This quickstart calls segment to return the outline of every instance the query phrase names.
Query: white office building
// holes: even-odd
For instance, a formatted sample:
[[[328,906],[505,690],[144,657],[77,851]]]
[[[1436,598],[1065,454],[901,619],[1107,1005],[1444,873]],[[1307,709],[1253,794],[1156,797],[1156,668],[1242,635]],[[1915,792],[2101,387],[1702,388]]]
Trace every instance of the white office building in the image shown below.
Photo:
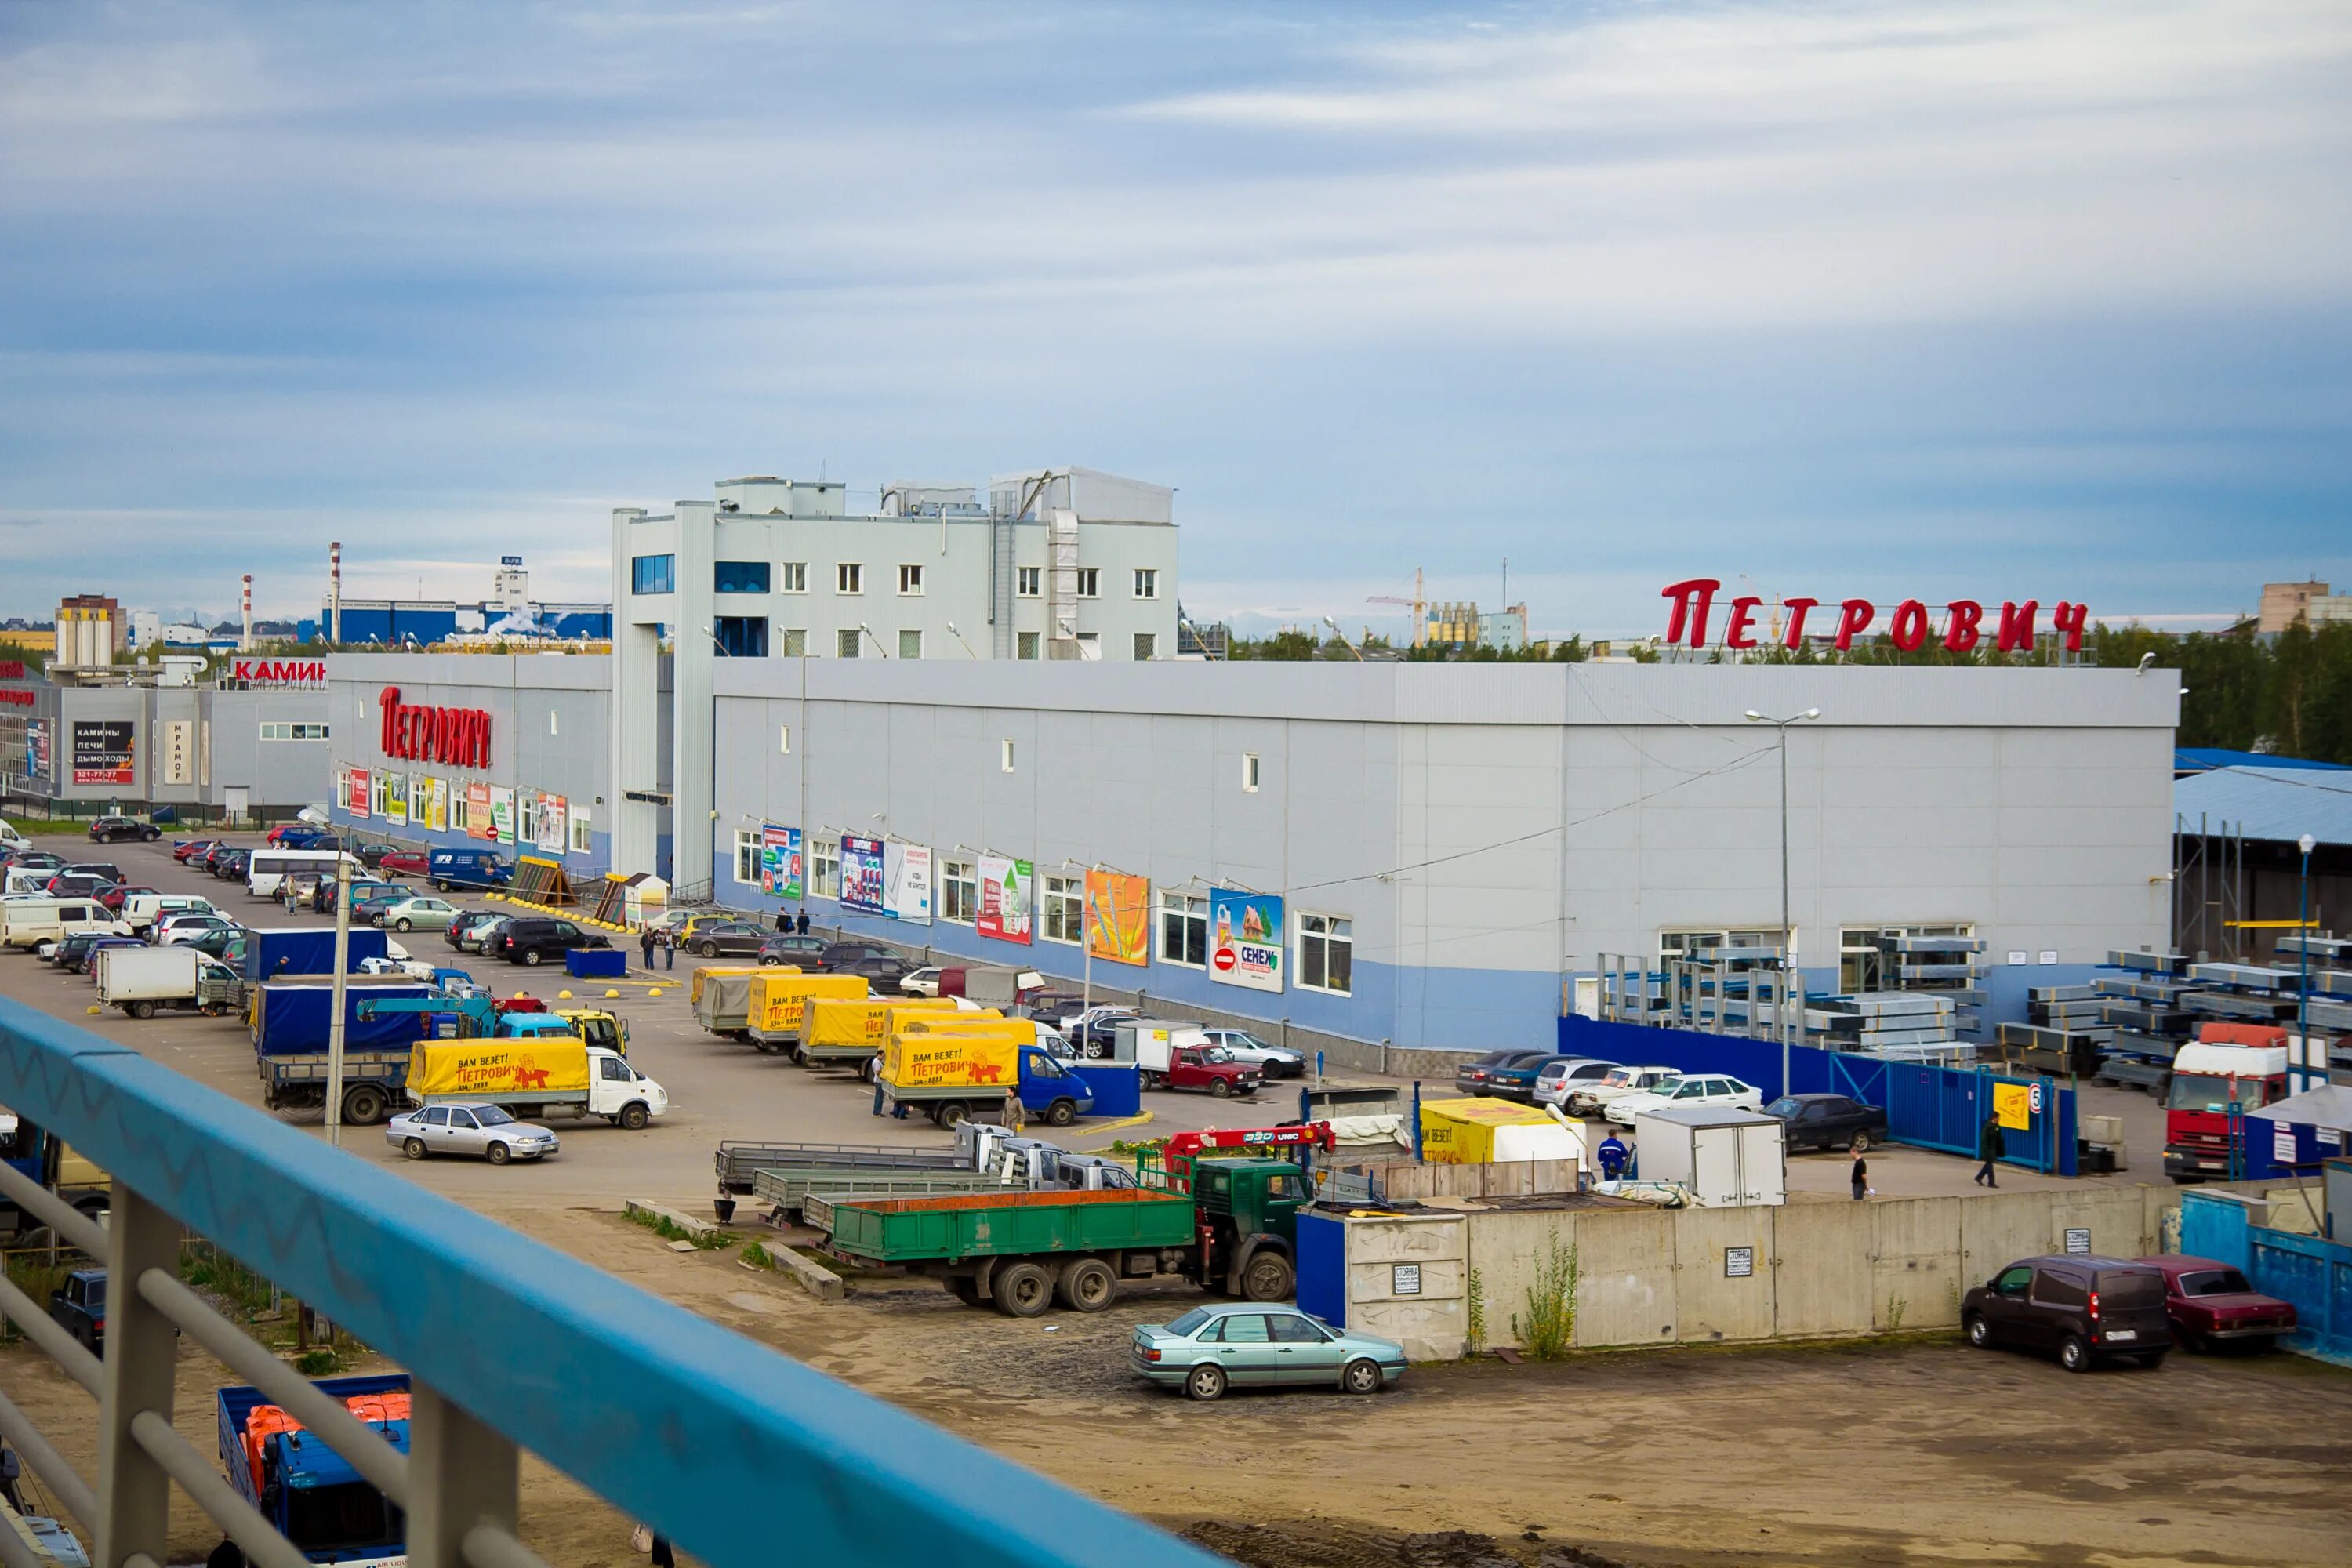
[[[614,863],[653,866],[662,838],[698,847],[680,863],[696,863],[712,811],[713,668],[719,658],[1154,661],[1176,655],[1177,542],[1171,489],[1074,467],[1019,472],[978,487],[900,482],[884,486],[872,512],[851,515],[842,483],[750,477],[718,482],[712,500],[678,500],[664,514],[626,507],[613,511],[614,709],[611,773],[619,795],[612,824]],[[664,705],[662,643],[675,645],[674,791],[666,796],[655,782],[654,743]]]

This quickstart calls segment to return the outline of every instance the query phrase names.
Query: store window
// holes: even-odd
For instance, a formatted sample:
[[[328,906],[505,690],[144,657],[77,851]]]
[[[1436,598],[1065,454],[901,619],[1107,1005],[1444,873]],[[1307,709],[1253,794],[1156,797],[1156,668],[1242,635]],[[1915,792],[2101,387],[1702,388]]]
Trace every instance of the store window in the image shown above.
[[[738,828],[733,835],[733,880],[740,884],[757,886],[760,879],[761,843],[760,832]]]
[[[719,561],[714,563],[714,588],[717,593],[765,594],[770,591],[771,574],[769,563],[746,561]]]
[[[837,899],[840,895],[840,852],[837,839],[822,837],[811,839],[811,893],[815,896]]]
[[[1352,993],[1352,921],[1349,918],[1303,911],[1299,917],[1298,958],[1298,984],[1301,988],[1341,994]]]
[[[1164,890],[1160,894],[1159,961],[1188,967],[1204,967],[1207,963],[1209,922],[1208,900],[1203,896]]]
[[[975,861],[948,859],[943,862],[940,876],[940,918],[946,922],[968,925],[975,923],[978,900],[978,881]]]
[[[632,561],[632,592],[642,595],[656,595],[668,594],[675,592],[675,554],[635,556]]]
[[[1018,596],[1027,598],[1042,597],[1042,568],[1035,566],[1024,566],[1017,569],[1016,593]]]
[[[1083,882],[1081,879],[1064,876],[1050,876],[1045,879],[1043,921],[1045,940],[1076,945],[1083,940]]]
[[[807,564],[802,562],[782,563],[780,570],[780,592],[791,594],[804,594],[807,590]]]

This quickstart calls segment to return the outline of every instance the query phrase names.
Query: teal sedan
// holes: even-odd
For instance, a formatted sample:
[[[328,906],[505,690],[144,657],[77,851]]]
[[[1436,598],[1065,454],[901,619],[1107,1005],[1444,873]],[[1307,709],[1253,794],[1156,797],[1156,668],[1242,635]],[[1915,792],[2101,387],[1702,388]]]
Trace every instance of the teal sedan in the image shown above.
[[[1220,1398],[1228,1388],[1288,1385],[1334,1387],[1358,1394],[1371,1394],[1402,1375],[1407,1363],[1403,1348],[1394,1342],[1337,1329],[1295,1309],[1249,1304],[1195,1308],[1167,1323],[1139,1326],[1129,1346],[1129,1368],[1142,1378],[1160,1386],[1179,1387],[1192,1399],[1205,1401]]]

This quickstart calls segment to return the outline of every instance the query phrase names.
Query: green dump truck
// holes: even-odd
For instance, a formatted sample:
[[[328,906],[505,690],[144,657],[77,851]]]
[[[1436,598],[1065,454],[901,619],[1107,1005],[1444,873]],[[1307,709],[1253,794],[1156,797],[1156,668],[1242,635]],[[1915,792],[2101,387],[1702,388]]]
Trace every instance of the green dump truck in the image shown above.
[[[1187,1193],[1170,1190],[1037,1191],[840,1199],[830,1204],[828,1251],[855,1266],[894,1266],[938,1278],[966,1306],[992,1305],[1011,1317],[1036,1317],[1055,1301],[1075,1310],[1099,1311],[1112,1304],[1118,1282],[1176,1275],[1241,1299],[1266,1301],[1288,1299],[1296,1280],[1296,1211],[1310,1198],[1303,1167],[1291,1162],[1244,1158],[1199,1161]]]

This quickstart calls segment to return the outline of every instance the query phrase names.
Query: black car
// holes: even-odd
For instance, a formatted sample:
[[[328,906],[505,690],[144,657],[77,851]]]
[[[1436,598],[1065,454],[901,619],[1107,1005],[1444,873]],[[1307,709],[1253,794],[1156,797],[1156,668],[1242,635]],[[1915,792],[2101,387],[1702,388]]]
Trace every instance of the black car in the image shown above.
[[[50,962],[61,971],[79,971],[83,967],[85,955],[94,942],[110,938],[111,933],[98,931],[78,931],[61,937],[56,944]]]
[[[1551,1050],[1507,1048],[1487,1053],[1458,1067],[1455,1073],[1455,1088],[1464,1094],[1480,1096],[1492,1094],[1495,1075],[1498,1070],[1529,1062],[1537,1068],[1557,1053]],[[1534,1074],[1529,1074],[1530,1090]]]
[[[105,816],[94,820],[88,832],[91,841],[110,843],[123,840],[152,842],[162,837],[162,829],[152,824],[145,824],[123,816]]]
[[[1781,1121],[1785,1125],[1784,1143],[1790,1152],[1807,1148],[1862,1151],[1887,1139],[1887,1116],[1884,1108],[1871,1106],[1839,1094],[1805,1093],[1781,1097],[1765,1107],[1763,1113]]]
[[[704,957],[715,957],[722,955],[749,956],[759,954],[772,933],[755,922],[745,921],[728,921],[698,924],[694,929],[685,943],[691,951]]]
[[[245,848],[235,848],[210,857],[208,868],[215,878],[222,879],[243,879],[250,864],[252,851]]]
[[[126,879],[120,867],[111,863],[97,862],[69,863],[62,868],[66,873],[100,877],[110,884],[120,884]]]
[[[2100,1357],[2133,1359],[2150,1369],[2162,1363],[2172,1344],[2163,1271],[2135,1261],[2087,1255],[2037,1257],[2018,1261],[1966,1294],[1960,1310],[1963,1330],[1970,1343],[1985,1350],[2002,1346],[2053,1351],[2067,1372],[2087,1373]]]
[[[848,941],[829,943],[814,963],[803,963],[802,967],[812,972],[858,975],[893,986],[915,967],[896,952],[873,942]]]
[[[372,871],[378,869],[386,856],[401,853],[400,847],[387,843],[374,843],[358,846],[353,851],[365,868]]]
[[[493,910],[464,910],[459,913],[444,932],[445,940],[452,949],[462,951],[462,939],[467,931],[477,926],[503,918]]]
[[[600,933],[586,931],[568,919],[516,917],[492,940],[490,955],[504,958],[509,962],[535,967],[551,960],[560,962],[568,951],[584,948],[610,948],[610,939]]]
[[[45,890],[54,897],[93,897],[117,885],[115,880],[95,873],[69,871],[61,871],[49,879]]]
[[[63,1285],[50,1294],[50,1317],[94,1355],[102,1355],[107,1309],[107,1272],[101,1268],[79,1269],[68,1275]]]
[[[759,963],[764,965],[790,964],[813,972],[821,962],[825,950],[831,945],[826,939],[814,936],[779,932],[768,935],[758,949]]]
[[[61,857],[50,852],[37,850],[19,850],[13,854],[8,863],[12,867],[29,870],[39,869],[59,870],[66,865]]]

